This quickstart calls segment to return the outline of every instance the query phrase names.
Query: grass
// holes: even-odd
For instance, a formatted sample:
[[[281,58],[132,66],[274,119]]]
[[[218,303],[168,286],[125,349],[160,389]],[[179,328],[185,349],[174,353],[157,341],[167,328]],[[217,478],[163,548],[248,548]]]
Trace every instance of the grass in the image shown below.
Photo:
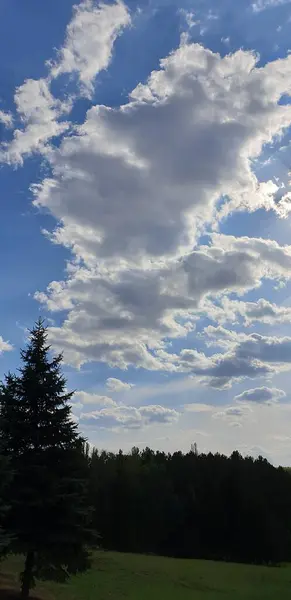
[[[291,565],[278,568],[271,568],[191,560],[179,560],[160,557],[100,552],[95,555],[93,569],[84,575],[72,578],[68,584],[44,584],[36,588],[32,595],[43,600],[199,600],[291,600]],[[20,558],[14,556],[1,564],[0,581],[0,600],[13,598],[6,593],[8,588],[15,588],[18,574],[22,567]]]

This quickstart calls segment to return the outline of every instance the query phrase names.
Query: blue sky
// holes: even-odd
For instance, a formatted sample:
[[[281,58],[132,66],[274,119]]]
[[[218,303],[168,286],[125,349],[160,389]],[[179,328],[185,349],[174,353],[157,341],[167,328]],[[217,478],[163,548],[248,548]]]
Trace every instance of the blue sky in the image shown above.
[[[2,202],[1,236],[2,273],[0,324],[1,373],[18,368],[19,350],[25,343],[27,330],[41,313],[48,320],[50,340],[55,351],[63,351],[68,385],[77,390],[73,410],[81,429],[97,446],[113,449],[147,445],[168,450],[188,449],[195,440],[201,450],[263,454],[276,464],[291,464],[291,399],[290,395],[291,345],[291,257],[290,234],[291,189],[290,180],[291,150],[291,47],[290,40],[291,2],[284,0],[229,0],[157,1],[99,4],[95,1],[3,0],[0,7],[0,166]]]

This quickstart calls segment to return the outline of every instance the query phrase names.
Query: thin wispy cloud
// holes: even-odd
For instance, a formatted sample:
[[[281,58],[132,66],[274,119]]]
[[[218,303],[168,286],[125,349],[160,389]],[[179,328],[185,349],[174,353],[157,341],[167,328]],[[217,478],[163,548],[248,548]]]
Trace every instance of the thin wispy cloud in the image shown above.
[[[256,2],[253,2],[252,7],[254,12],[260,12],[266,10],[266,9],[270,9],[285,5],[286,4],[290,4],[290,0],[256,0]]]

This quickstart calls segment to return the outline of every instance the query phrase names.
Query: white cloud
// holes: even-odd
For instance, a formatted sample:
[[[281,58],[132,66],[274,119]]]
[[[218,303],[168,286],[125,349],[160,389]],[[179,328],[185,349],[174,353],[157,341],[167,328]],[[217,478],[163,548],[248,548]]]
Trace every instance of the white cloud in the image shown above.
[[[226,401],[219,406],[204,404],[205,398],[209,398],[209,393],[198,386],[195,389],[195,401],[193,407],[201,405],[197,411],[185,402],[189,401],[189,388],[183,391],[183,385],[180,390],[176,387],[175,395],[179,394],[180,408],[175,410],[180,416],[173,415],[173,425],[169,430],[164,423],[155,422],[150,426],[145,424],[139,412],[139,406],[130,406],[123,410],[120,404],[106,408],[114,411],[98,413],[105,407],[89,405],[78,408],[77,415],[97,412],[93,418],[89,415],[78,422],[90,441],[100,448],[105,447],[114,451],[121,447],[128,450],[134,445],[142,447],[146,445],[166,451],[182,450],[187,452],[194,441],[198,442],[199,452],[220,452],[228,454],[237,449],[244,454],[251,454],[256,446],[264,449],[264,453],[271,457],[275,464],[283,464],[290,465],[290,426],[291,404],[286,402],[271,403],[270,405],[248,402],[232,404],[228,392],[220,395],[220,401]],[[168,391],[170,384],[166,383],[164,397],[169,401]],[[142,396],[142,401],[149,401],[150,396]],[[223,413],[220,417],[212,418],[216,413]],[[237,407],[244,410],[237,413]],[[213,401],[217,402],[217,397],[213,396]],[[176,380],[174,387],[178,385]],[[163,407],[167,410],[168,406]]]
[[[179,355],[169,352],[169,340],[186,337],[195,328],[195,321],[214,298],[223,302],[228,294],[242,295],[247,291],[260,286],[263,279],[289,280],[291,272],[291,246],[282,247],[270,240],[212,234],[209,245],[198,246],[198,239],[207,224],[217,227],[219,220],[234,210],[252,211],[263,207],[281,214],[274,197],[279,186],[271,181],[259,182],[252,170],[252,161],[258,157],[264,147],[282,134],[291,121],[291,107],[280,103],[280,98],[291,90],[291,56],[258,68],[256,55],[242,50],[223,58],[198,44],[184,43],[162,61],[159,69],[151,73],[148,81],[134,88],[127,104],[118,108],[96,105],[88,111],[85,122],[68,135],[64,134],[60,145],[45,152],[52,175],[33,188],[36,206],[49,210],[59,224],[50,237],[71,250],[73,259],[65,282],[52,282],[45,293],[39,292],[35,297],[51,310],[64,310],[68,313],[61,327],[50,327],[51,341],[56,348],[64,349],[65,360],[76,367],[93,360],[124,369],[131,365],[147,369],[189,373],[220,388],[242,378],[274,373],[289,361],[277,360],[273,356],[286,353],[280,340],[274,343],[239,337],[232,332],[213,330],[209,336],[227,352],[209,356],[193,348],[183,348]],[[108,64],[116,34],[130,20],[124,4],[97,6],[88,0],[77,7],[67,31],[67,38],[56,63],[50,65],[52,78],[64,72],[78,72],[81,86],[90,93],[96,72]],[[26,128],[18,132],[7,150],[16,162],[32,149],[43,151],[47,141],[68,125],[60,120],[67,107],[52,97],[48,80],[28,81],[18,89],[15,99]],[[243,316],[255,309],[248,302],[228,309]],[[287,319],[287,315],[261,300],[261,315],[272,311]],[[98,35],[101,27],[104,56],[97,52]],[[254,354],[241,355],[245,347],[254,349]],[[272,344],[273,359],[266,352]],[[89,30],[84,26],[91,18]],[[225,201],[218,210],[222,197]]]
[[[133,384],[121,381],[120,379],[114,378],[108,378],[106,382],[106,386],[110,391],[115,392],[120,392],[129,391],[133,386]]]
[[[196,19],[196,16],[194,12],[185,10],[184,8],[183,8],[179,10],[179,13],[181,16],[185,21],[187,27],[189,31],[190,30],[197,25],[201,24],[200,23],[200,21]],[[186,34],[187,36],[187,31]]]
[[[77,404],[81,406],[86,405],[92,405],[105,407],[110,406],[114,406],[117,404],[111,398],[103,395],[100,395],[84,391],[76,391],[73,398],[74,400],[74,404],[79,403]]]
[[[33,188],[36,206],[47,208],[60,224],[50,239],[71,249],[76,261],[71,267],[66,282],[53,282],[46,292],[35,296],[51,310],[66,310],[69,314],[60,328],[50,328],[52,343],[64,349],[66,361],[78,366],[89,360],[99,360],[124,369],[131,365],[148,369],[174,371],[181,368],[166,351],[166,340],[186,336],[194,327],[204,300],[234,292],[240,294],[259,286],[264,278],[278,280],[289,279],[291,271],[291,249],[270,240],[243,238],[214,234],[209,246],[197,246],[197,237],[209,221],[213,222],[235,209],[254,210],[260,207],[277,210],[273,195],[278,188],[272,181],[259,184],[251,168],[251,160],[259,156],[263,146],[281,134],[291,121],[291,107],[279,103],[280,97],[291,89],[291,56],[258,68],[253,53],[241,51],[223,58],[197,44],[185,44],[162,61],[160,69],[152,73],[147,82],[136,87],[129,102],[120,108],[96,106],[89,110],[84,124],[79,127],[77,134],[63,138],[62,144],[48,155],[53,175]],[[251,375],[268,372],[268,367],[252,364]],[[218,212],[215,206],[222,196],[229,199]]]
[[[257,13],[265,10],[281,6],[287,4],[289,4],[291,0],[256,0],[252,5],[253,11]]]
[[[8,113],[2,110],[0,110],[0,123],[6,127],[8,128],[13,126],[13,117],[11,113],[9,111]]]
[[[234,324],[242,322],[247,327],[258,322],[270,325],[274,325],[282,323],[291,323],[291,307],[287,306],[280,306],[270,302],[264,298],[260,298],[257,302],[247,302],[236,300],[232,300],[227,297],[223,297],[220,301],[215,303],[205,302],[204,309],[202,304],[202,311],[215,321],[225,324],[229,322]]]
[[[133,406],[127,405],[122,402],[115,402],[112,398],[86,391],[80,390],[74,394],[72,405],[73,414],[80,424],[91,429],[101,429],[117,431],[124,429],[141,429],[147,426],[158,424],[162,425],[174,423],[178,420],[180,414],[175,410],[159,405]]]
[[[210,336],[215,339],[215,345],[226,348],[226,352],[213,354],[207,357],[202,352],[196,353],[195,359],[191,361],[191,351],[183,350],[179,356],[175,355],[172,359],[178,362],[181,369],[202,377],[201,382],[219,388],[228,387],[245,377],[253,379],[264,375],[269,377],[277,373],[291,370],[291,337],[283,337],[262,335],[255,333],[248,335],[244,333],[230,332],[221,327],[216,328],[211,326],[204,331],[210,332]],[[184,358],[185,353],[189,354],[187,361]]]
[[[179,414],[176,410],[157,405],[151,405],[137,408],[132,406],[118,405],[114,407],[105,408],[88,413],[81,413],[80,418],[80,422],[88,426],[112,430],[127,429],[137,429],[156,424],[163,425],[168,424],[172,424],[178,420]]]
[[[61,101],[54,98],[50,91],[48,81],[44,79],[36,80],[29,79],[16,90],[14,98],[17,112],[24,126],[24,129],[15,129],[13,133],[13,141],[2,144],[0,151],[0,161],[11,163],[22,164],[25,157],[33,152],[42,152],[49,140],[64,133],[69,127],[69,122],[58,120],[70,110],[70,103]]]
[[[247,416],[251,411],[251,409],[247,406],[230,406],[221,411],[217,412],[212,415],[214,419],[220,419],[227,420],[234,417],[239,418]],[[233,427],[233,422],[232,425]]]
[[[121,1],[111,5],[103,4],[97,4],[92,0],[86,0],[75,7],[74,15],[68,26],[65,44],[60,50],[57,62],[47,61],[50,69],[47,77],[38,80],[28,79],[16,89],[14,99],[16,107],[17,117],[21,122],[22,127],[14,129],[12,141],[3,143],[0,147],[0,162],[6,162],[10,164],[23,164],[23,159],[33,153],[42,153],[50,151],[47,145],[54,138],[63,134],[73,125],[62,118],[72,109],[74,96],[64,101],[55,98],[51,91],[51,81],[63,73],[78,73],[81,87],[80,92],[88,96],[92,93],[94,81],[100,71],[107,68],[111,60],[113,45],[122,28],[130,23],[130,19],[127,9]],[[0,121],[7,125],[12,125],[12,116],[0,111]]]
[[[138,86],[132,93],[132,101],[117,109],[97,105],[89,110],[84,125],[79,128],[78,135],[66,138],[50,157],[53,175],[35,189],[35,205],[47,207],[62,224],[55,234],[57,242],[71,247],[78,256],[96,262],[97,258],[117,259],[124,258],[133,262],[141,261],[147,256],[153,258],[182,254],[193,247],[197,233],[205,221],[210,221],[214,215],[216,201],[223,195],[231,198],[220,215],[239,207],[250,210],[262,207],[277,209],[272,195],[277,187],[259,184],[250,166],[250,159],[258,157],[263,146],[281,133],[291,120],[291,107],[278,104],[279,98],[291,88],[289,79],[291,56],[257,69],[256,58],[250,53],[241,51],[223,58],[197,44],[182,46],[162,62],[160,70],[152,73],[147,84]],[[78,199],[82,194],[82,207]]]
[[[240,394],[233,399],[238,402],[254,402],[260,404],[271,404],[280,400],[286,397],[286,393],[282,390],[275,388],[261,387],[256,388],[247,390]]]
[[[13,350],[13,346],[8,342],[4,340],[3,339],[1,335],[0,338],[0,354],[2,354],[4,352],[11,351]]]
[[[221,387],[228,387],[234,382],[246,377],[251,378],[270,375],[283,371],[289,371],[291,368],[291,337],[263,336],[255,333],[250,335],[242,334],[237,334],[237,343],[230,343],[230,349],[223,354],[216,354],[211,356],[209,364],[202,369],[193,366],[193,372],[197,375],[201,375],[206,376],[206,383],[218,388]],[[216,334],[219,343],[220,330],[221,328],[217,328]],[[222,344],[224,344],[224,332],[222,338]]]
[[[204,338],[206,336],[210,339],[209,343],[206,338],[206,345],[211,347],[212,346],[218,346],[222,348],[230,349],[231,347],[235,347],[239,340],[244,341],[248,339],[247,335],[243,333],[239,333],[226,329],[221,326],[216,327],[212,326],[207,326],[199,336]]]
[[[93,0],[85,0],[75,7],[74,15],[67,29],[65,44],[59,52],[58,61],[50,63],[52,77],[56,78],[63,73],[76,73],[79,77],[81,93],[89,97],[93,94],[94,82],[97,74],[108,66],[112,57],[112,50],[115,40],[125,26],[130,25],[130,18],[128,10],[123,2],[118,2],[111,4],[98,3]]]
[[[270,377],[274,374],[291,370],[291,337],[263,336],[255,333],[248,335],[243,333],[229,332],[221,327],[212,327],[209,328],[211,337],[215,338],[217,346],[226,347],[226,352],[217,353],[207,356],[203,352],[192,349],[184,349],[178,354],[169,354],[161,350],[156,353],[164,362],[164,370],[170,369],[190,374],[196,378],[198,383],[220,389],[231,387],[234,383],[246,378],[254,379],[261,376]]]
[[[178,370],[172,357],[166,351],[165,339],[185,337],[194,327],[193,323],[205,309],[204,298],[233,292],[242,293],[260,285],[262,278],[281,279],[289,277],[291,272],[291,247],[281,247],[268,240],[244,238],[226,240],[227,236],[216,236],[213,237],[216,245],[203,247],[180,260],[172,260],[162,266],[150,269],[126,268],[114,271],[79,268],[73,271],[67,282],[53,282],[45,293],[39,293],[35,296],[51,310],[69,310],[69,314],[62,327],[50,329],[51,341],[65,352],[65,359],[72,364],[79,366],[86,361],[99,360],[124,369],[131,364],[152,370]],[[202,369],[202,355],[196,353],[196,361]],[[229,336],[234,336],[225,330],[226,342],[229,346]],[[179,360],[186,363],[188,358],[182,353]],[[210,304],[209,315],[211,316],[214,305]],[[209,363],[208,359],[204,357],[203,362]],[[194,358],[192,350],[191,364]],[[219,339],[221,345],[221,329]]]

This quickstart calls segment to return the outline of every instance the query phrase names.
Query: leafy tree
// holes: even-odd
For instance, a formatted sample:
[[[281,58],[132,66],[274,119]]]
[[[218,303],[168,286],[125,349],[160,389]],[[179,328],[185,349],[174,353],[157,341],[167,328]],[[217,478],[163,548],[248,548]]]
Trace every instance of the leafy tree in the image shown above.
[[[72,394],[67,391],[65,379],[61,372],[62,355],[51,357],[50,348],[47,344],[47,331],[41,319],[31,332],[27,348],[21,352],[22,365],[18,375],[8,374],[0,390],[0,433],[3,452],[10,460],[14,475],[9,491],[11,506],[6,519],[6,527],[13,537],[10,548],[12,552],[25,554],[25,566],[21,578],[22,599],[27,599],[36,578],[65,580],[69,575],[87,569],[91,563],[87,544],[92,539],[89,527],[90,511],[87,500],[88,462],[85,449],[85,440],[79,435],[77,426],[72,419],[70,401]]]

